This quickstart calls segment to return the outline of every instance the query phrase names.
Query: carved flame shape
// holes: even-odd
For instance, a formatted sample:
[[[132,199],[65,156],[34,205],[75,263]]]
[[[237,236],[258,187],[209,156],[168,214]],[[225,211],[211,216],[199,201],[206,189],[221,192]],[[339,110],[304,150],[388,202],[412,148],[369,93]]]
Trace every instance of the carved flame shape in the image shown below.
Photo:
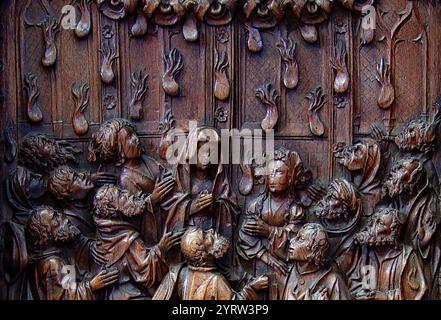
[[[310,100],[310,105],[308,111],[308,116],[310,127],[311,133],[316,136],[322,136],[324,133],[324,126],[320,118],[318,113],[320,109],[324,106],[325,102],[325,96],[321,87],[317,87],[317,88],[307,95],[307,99]]]
[[[391,69],[389,64],[385,62],[383,57],[380,62],[377,66],[377,74],[376,79],[381,85],[381,91],[378,100],[378,106],[383,109],[387,109],[393,104],[395,97],[395,91],[393,86],[391,82]]]
[[[110,84],[114,82],[115,76],[113,69],[113,64],[114,62],[118,57],[117,53],[108,45],[104,45],[103,49],[99,49],[102,55],[102,63],[101,67],[100,74],[102,81],[106,84]]]
[[[29,73],[25,78],[24,85],[27,92],[27,116],[29,120],[33,123],[37,123],[42,121],[43,117],[42,112],[37,100],[40,95],[40,91],[38,87],[38,79],[36,75]]]
[[[260,99],[261,102],[265,105],[266,109],[266,117],[262,120],[261,124],[262,130],[266,131],[274,129],[278,121],[278,108],[277,104],[278,104],[279,97],[275,89],[270,84],[266,84],[266,85],[256,90],[256,97]]]
[[[216,98],[220,100],[224,100],[228,99],[230,92],[230,84],[227,76],[226,71],[229,65],[227,52],[223,51],[219,54],[218,50],[215,48],[215,77],[214,94]]]
[[[348,90],[349,86],[349,73],[347,69],[346,62],[347,52],[343,41],[338,41],[335,50],[334,56],[331,60],[331,64],[334,70],[336,70],[336,75],[334,81],[334,90],[336,93],[343,94]]]
[[[281,41],[276,45],[278,49],[282,59],[284,67],[283,78],[283,82],[286,88],[293,89],[297,87],[299,80],[299,69],[295,54],[296,52],[296,44],[292,40],[288,38],[287,40],[281,39]]]
[[[173,48],[168,55],[164,56],[164,60],[166,64],[166,71],[162,79],[162,86],[166,94],[172,96],[176,96],[179,92],[179,85],[176,80],[176,78],[183,68],[183,59],[181,53],[175,48]]]
[[[75,35],[79,38],[83,38],[85,37],[90,33],[91,29],[91,13],[90,9],[92,1],[93,0],[79,0],[78,3],[78,8],[80,12],[81,17],[75,29]]]
[[[85,83],[72,86],[72,95],[74,102],[75,106],[75,110],[72,119],[72,123],[74,131],[77,135],[82,135],[86,134],[89,128],[89,125],[84,113],[85,110],[89,104],[89,86]]]
[[[163,122],[161,122],[159,126],[159,130],[161,131],[161,140],[159,146],[159,155],[161,159],[166,160],[167,160],[167,150],[171,150],[168,148],[172,145],[173,141],[173,134],[171,134],[171,130],[175,127],[175,120],[173,115],[171,109],[168,109],[165,113]]]
[[[260,32],[257,28],[252,27],[251,24],[247,23],[246,22],[245,26],[248,33],[247,46],[250,51],[255,53],[260,52],[263,48],[263,43],[262,38]]]
[[[134,91],[129,107],[130,114],[130,118],[137,120],[142,119],[143,114],[142,111],[142,103],[145,97],[146,93],[148,89],[147,81],[149,76],[145,69],[141,69],[141,70],[132,74],[131,81],[131,85]]]

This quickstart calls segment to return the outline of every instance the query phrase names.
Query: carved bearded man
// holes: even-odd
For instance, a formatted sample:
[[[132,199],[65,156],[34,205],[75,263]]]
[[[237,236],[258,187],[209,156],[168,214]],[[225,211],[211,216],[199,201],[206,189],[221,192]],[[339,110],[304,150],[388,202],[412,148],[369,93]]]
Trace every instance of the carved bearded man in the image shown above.
[[[104,257],[107,267],[114,267],[120,271],[120,276],[117,283],[107,289],[105,295],[106,299],[113,300],[148,299],[152,297],[156,286],[168,271],[168,265],[165,259],[165,255],[171,248],[179,243],[182,232],[168,233],[164,234],[159,243],[153,246],[148,246],[143,240],[139,232],[129,220],[134,217],[144,214],[152,214],[146,211],[148,201],[145,196],[135,195],[126,190],[122,190],[113,185],[105,185],[98,190],[94,199],[94,221],[97,231],[97,239],[100,243],[100,252],[105,252]]]
[[[24,229],[32,209],[46,202],[47,180],[54,169],[61,165],[69,163],[76,163],[76,155],[79,151],[72,144],[55,140],[43,134],[33,133],[24,137],[20,143],[18,153],[18,166],[10,172],[6,180],[5,190],[9,204],[12,210],[12,217],[4,222],[2,226],[4,237],[8,244],[3,253],[3,261],[7,264],[3,268],[8,285],[9,299],[29,299],[24,272],[28,259]]]
[[[29,240],[29,251],[31,254],[31,259],[29,265],[29,281],[34,300],[94,300],[94,292],[115,282],[118,278],[118,270],[103,270],[90,279],[81,279],[81,283],[77,283],[77,278],[73,276],[74,270],[72,267],[73,263],[71,257],[66,257],[65,245],[72,241],[80,234],[80,231],[62,214],[49,207],[40,207],[33,210],[26,229]]]
[[[343,278],[333,267],[327,265],[325,254],[329,247],[329,242],[327,234],[324,228],[318,224],[311,223],[303,226],[295,237],[290,241],[289,252],[289,260],[294,261],[289,274],[284,291],[283,300],[346,300],[350,299],[349,291]]]
[[[423,266],[419,256],[410,246],[400,244],[399,237],[403,223],[403,218],[396,209],[388,208],[382,208],[369,219],[368,225],[365,230],[359,233],[354,237],[357,244],[363,247],[363,253],[359,260],[355,269],[350,276],[351,290],[355,298],[361,300],[419,300],[423,298],[427,292],[428,286],[424,275]]]
[[[321,223],[325,228],[329,236],[330,245],[329,256],[333,259],[344,274],[350,270],[352,262],[357,255],[357,251],[354,246],[353,239],[354,234],[357,230],[362,214],[362,207],[360,198],[355,188],[351,183],[344,179],[335,179],[328,188],[327,194],[317,205],[315,212]]]
[[[169,272],[164,279],[158,289],[153,298],[155,300],[170,300],[174,299],[181,300],[256,300],[258,297],[257,292],[266,289],[268,285],[268,278],[263,276],[252,281],[248,284],[238,293],[234,292],[227,280],[216,266],[215,259],[219,259],[227,252],[229,245],[229,241],[225,238],[216,233],[213,229],[205,230],[195,227],[191,227],[183,234],[181,242],[181,250],[187,262],[172,266]]]
[[[166,169],[158,162],[145,154],[142,148],[140,140],[136,133],[135,128],[128,120],[122,119],[113,119],[102,124],[99,130],[93,135],[88,147],[88,160],[91,162],[97,162],[101,166],[111,166],[118,176],[118,185],[122,188],[128,190],[133,193],[142,193],[148,195],[147,202],[147,209],[151,214],[143,216],[137,220],[133,218],[133,222],[140,230],[140,232],[144,239],[149,245],[153,245],[157,243],[161,237],[164,225],[163,216],[160,206],[162,201],[167,194],[171,192],[174,186],[174,179]],[[108,168],[104,171],[112,171],[112,169]]]
[[[393,207],[403,213],[405,217],[403,228],[402,240],[405,244],[413,247],[423,260],[425,273],[428,281],[429,281],[430,297],[435,298],[439,293],[439,270],[441,251],[441,239],[438,226],[440,221],[438,200],[429,180],[426,175],[422,161],[416,158],[404,158],[395,163],[391,170],[387,179],[384,184],[384,191],[386,195],[390,197]]]

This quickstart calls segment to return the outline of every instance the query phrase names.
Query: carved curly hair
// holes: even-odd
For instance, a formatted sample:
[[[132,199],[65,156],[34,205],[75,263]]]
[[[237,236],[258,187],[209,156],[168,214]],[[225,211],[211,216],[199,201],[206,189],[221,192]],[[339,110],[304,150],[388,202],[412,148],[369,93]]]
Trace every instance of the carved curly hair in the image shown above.
[[[309,223],[304,225],[301,230],[308,231],[312,232],[312,235],[310,243],[308,247],[311,253],[309,257],[310,261],[314,261],[314,264],[319,267],[323,266],[327,260],[325,256],[328,249],[330,245],[329,241],[328,236],[323,226],[319,224],[315,223]]]
[[[49,242],[52,237],[51,225],[45,222],[43,219],[42,213],[47,210],[52,211],[54,210],[48,206],[39,206],[41,207],[34,208],[31,212],[30,218],[28,221],[26,229],[27,237],[29,240],[28,244],[35,248],[42,248],[46,246]]]
[[[125,119],[116,118],[105,122],[100,127],[98,131],[93,134],[88,146],[88,161],[93,162],[101,161],[108,163],[116,162],[116,166],[122,165],[125,159],[122,153],[122,147],[118,140],[118,133],[124,128],[128,128],[136,132],[135,128],[131,122]]]
[[[34,171],[48,173],[58,166],[66,164],[70,162],[77,163],[76,157],[81,151],[71,143],[64,141],[57,141],[41,133],[31,133],[24,137],[20,144],[18,155],[18,163]]]
[[[187,229],[181,239],[181,251],[184,256],[186,260],[190,261],[191,263],[199,266],[204,264],[209,253],[205,250],[204,241],[204,233],[202,229],[194,227],[191,228]]]

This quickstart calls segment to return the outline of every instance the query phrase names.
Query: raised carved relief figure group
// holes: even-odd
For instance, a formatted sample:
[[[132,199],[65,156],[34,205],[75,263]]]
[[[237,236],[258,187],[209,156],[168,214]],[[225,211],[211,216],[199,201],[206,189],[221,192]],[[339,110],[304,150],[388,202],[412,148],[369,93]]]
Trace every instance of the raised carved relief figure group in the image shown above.
[[[97,172],[86,172],[76,169],[81,152],[73,144],[55,140],[43,134],[31,133],[23,138],[18,149],[18,166],[6,178],[6,191],[14,216],[3,225],[6,244],[2,263],[9,287],[17,299],[53,300],[70,299],[90,300],[95,299],[124,300],[134,299],[227,300],[233,299],[326,300],[352,299],[365,300],[439,299],[441,250],[439,181],[432,158],[441,111],[432,120],[418,119],[410,122],[394,137],[387,135],[380,127],[372,126],[371,135],[350,146],[340,146],[335,151],[335,158],[347,171],[349,179],[335,178],[326,188],[318,185],[296,151],[278,147],[272,156],[266,158],[263,191],[247,201],[246,209],[242,211],[230,184],[227,166],[221,160],[214,162],[205,144],[220,140],[217,130],[206,125],[189,131],[178,165],[165,166],[144,153],[142,145],[134,126],[126,119],[113,119],[102,124],[88,143],[87,161],[98,164]],[[195,151],[198,155],[196,164],[189,161]]]

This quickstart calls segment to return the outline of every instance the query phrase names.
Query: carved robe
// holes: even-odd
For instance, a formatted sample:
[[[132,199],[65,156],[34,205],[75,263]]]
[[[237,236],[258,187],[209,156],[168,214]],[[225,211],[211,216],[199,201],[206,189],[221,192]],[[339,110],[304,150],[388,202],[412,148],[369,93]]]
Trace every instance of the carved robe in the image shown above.
[[[212,172],[211,181],[208,192],[214,195],[214,203],[212,209],[208,210],[204,210],[190,217],[190,205],[194,198],[192,191],[190,165],[188,164],[179,164],[176,170],[176,185],[175,192],[168,200],[164,201],[163,207],[167,209],[168,213],[165,225],[165,231],[178,230],[188,226],[195,226],[206,230],[212,228],[217,232],[228,239],[232,244],[237,219],[240,209],[237,203],[237,196],[231,191],[230,184],[224,172],[222,164],[213,167]],[[232,248],[225,255],[218,263],[223,265],[228,269],[231,267],[233,258]],[[171,257],[179,257],[178,251],[172,251]]]
[[[164,278],[161,284],[154,295],[153,300],[257,300],[257,293],[251,287],[246,285],[239,293],[234,292],[224,276],[214,267],[196,267],[183,263],[171,267],[169,272]]]
[[[27,276],[24,271],[27,265],[29,259],[26,245],[25,228],[31,210],[34,207],[42,204],[47,189],[45,180],[43,176],[21,166],[17,166],[17,168],[11,172],[6,180],[6,187],[5,189],[8,201],[13,211],[13,215],[11,219],[3,222],[1,231],[7,244],[4,251],[2,252],[4,265],[2,269],[5,274],[5,278],[8,285],[8,299],[16,300],[19,299],[30,299],[30,293],[27,289]]]
[[[439,227],[440,217],[438,200],[435,193],[428,182],[425,187],[420,190],[417,195],[406,204],[396,201],[393,206],[408,216],[402,231],[403,236],[402,240],[404,244],[412,246],[415,251],[419,254],[423,262],[426,276],[429,283],[430,293],[430,298],[437,298],[440,293],[439,286],[439,273],[441,257],[441,237]]]
[[[357,263],[357,267],[351,274],[349,278],[351,291],[355,295],[358,291],[363,289],[367,285],[373,290],[385,292],[388,300],[421,300],[425,295],[428,288],[424,274],[422,262],[413,249],[409,246],[404,246],[400,249],[395,249],[391,248],[385,255],[379,255],[375,249],[364,246],[362,256]]]
[[[68,271],[71,264],[65,259],[62,256],[62,252],[55,250],[41,253],[36,253],[33,256],[34,261],[30,265],[29,273],[31,290],[35,300],[94,300],[94,296],[92,292],[88,281],[83,281],[73,286],[69,286],[64,277],[68,276]],[[74,283],[76,279],[72,279]]]
[[[141,163],[139,168],[133,168],[122,164],[119,181],[119,186],[134,193],[139,193],[150,194],[153,192],[156,180],[161,178],[167,171],[161,164],[154,159],[144,154],[140,158]],[[138,218],[131,218],[135,221],[135,225],[139,227],[141,235],[148,245],[153,245],[159,242],[161,238],[164,226],[163,212],[160,206],[156,206],[154,209],[151,203],[148,207],[148,214],[145,214]]]
[[[119,270],[120,275],[117,283],[107,288],[105,295],[106,299],[111,300],[150,299],[153,295],[155,286],[161,281],[163,277],[168,271],[168,267],[158,246],[148,247],[142,239],[138,231],[129,223],[111,219],[103,219],[94,217],[95,224],[97,228],[97,240],[101,241],[102,245],[106,252],[107,267],[115,267]]]
[[[325,299],[330,300],[350,300],[350,294],[346,284],[341,275],[331,267],[325,267],[312,272],[300,272],[298,266],[297,262],[294,262],[289,274],[283,294],[282,299],[285,300],[314,300],[314,296],[322,290],[326,289]]]
[[[240,257],[244,260],[244,264],[248,265],[248,269],[252,269],[255,276],[269,274],[273,283],[277,283],[277,287],[280,295],[283,291],[285,279],[262,261],[259,258],[266,252],[278,259],[285,262],[287,259],[289,240],[301,227],[304,223],[305,214],[303,209],[296,204],[293,196],[288,196],[278,208],[271,208],[269,194],[263,194],[251,203],[241,224],[237,245],[237,251]],[[247,234],[243,229],[246,222],[257,217],[273,227],[269,237],[257,237]]]

